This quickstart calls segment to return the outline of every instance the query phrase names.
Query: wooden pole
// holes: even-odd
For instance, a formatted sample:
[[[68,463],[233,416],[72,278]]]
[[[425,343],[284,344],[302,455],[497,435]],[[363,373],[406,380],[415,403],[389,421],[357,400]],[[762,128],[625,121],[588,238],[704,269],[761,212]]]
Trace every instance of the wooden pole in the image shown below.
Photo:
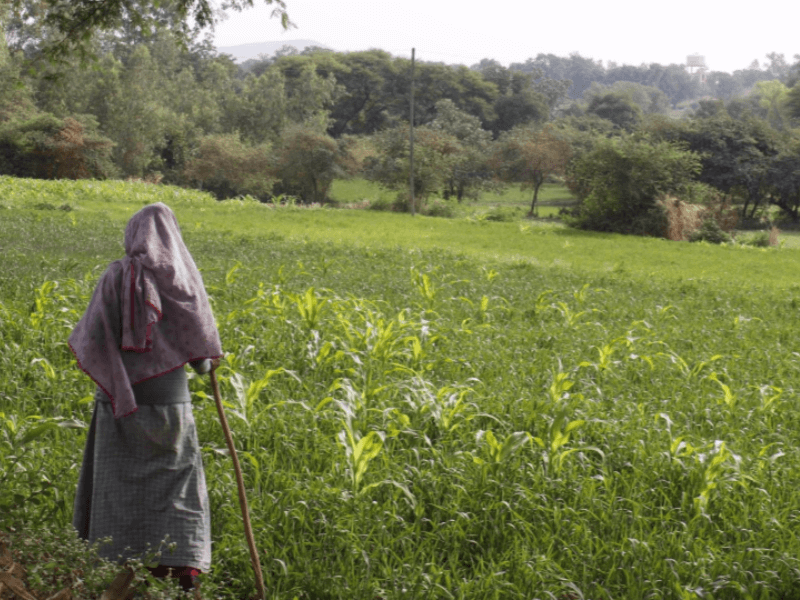
[[[255,575],[259,600],[266,600],[265,589],[260,561],[255,544],[249,516],[249,510],[240,466],[232,437],[222,405],[214,368],[212,367],[210,374],[217,408],[227,444],[233,462],[237,483],[240,506],[243,518],[245,533],[250,552],[252,565]]]
[[[410,188],[410,200],[412,217],[415,216],[414,174],[414,89],[415,55],[415,48],[412,48],[411,65],[411,79],[410,102]]]

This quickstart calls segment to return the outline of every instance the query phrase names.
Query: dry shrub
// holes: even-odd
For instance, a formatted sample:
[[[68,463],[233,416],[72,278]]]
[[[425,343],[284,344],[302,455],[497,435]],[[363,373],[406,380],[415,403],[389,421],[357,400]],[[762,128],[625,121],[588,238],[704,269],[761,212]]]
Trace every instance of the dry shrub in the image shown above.
[[[779,245],[778,236],[779,238],[780,231],[776,226],[772,226],[769,232],[769,246],[775,247]]]
[[[729,202],[719,197],[715,198],[706,205],[687,203],[673,196],[664,196],[656,202],[666,211],[668,225],[665,234],[666,238],[673,241],[687,241],[693,233],[700,229],[705,219],[713,219],[723,232],[729,233],[734,230],[738,221],[738,214],[735,208],[731,207]]]
[[[663,207],[667,215],[668,226],[665,237],[670,240],[675,241],[684,241],[688,240],[690,235],[702,225],[704,208],[699,205],[685,203],[679,199],[671,196],[666,196],[660,199],[657,203]]]

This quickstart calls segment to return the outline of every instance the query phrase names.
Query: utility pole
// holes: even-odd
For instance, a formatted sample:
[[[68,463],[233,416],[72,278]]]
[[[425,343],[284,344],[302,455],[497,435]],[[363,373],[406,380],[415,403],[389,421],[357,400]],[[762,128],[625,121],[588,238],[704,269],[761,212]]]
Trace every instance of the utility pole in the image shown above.
[[[412,217],[415,216],[414,176],[414,84],[415,48],[412,48],[411,63],[411,88],[410,97],[410,185],[410,200]]]

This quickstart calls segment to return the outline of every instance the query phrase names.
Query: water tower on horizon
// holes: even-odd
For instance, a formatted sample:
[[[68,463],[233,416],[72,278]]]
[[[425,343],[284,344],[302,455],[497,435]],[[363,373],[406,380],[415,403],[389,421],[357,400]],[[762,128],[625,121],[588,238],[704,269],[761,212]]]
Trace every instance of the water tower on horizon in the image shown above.
[[[707,67],[705,61],[705,56],[697,54],[687,55],[686,65],[689,69],[690,74],[698,76],[701,83],[706,83],[707,71]],[[692,69],[698,69],[695,71]]]

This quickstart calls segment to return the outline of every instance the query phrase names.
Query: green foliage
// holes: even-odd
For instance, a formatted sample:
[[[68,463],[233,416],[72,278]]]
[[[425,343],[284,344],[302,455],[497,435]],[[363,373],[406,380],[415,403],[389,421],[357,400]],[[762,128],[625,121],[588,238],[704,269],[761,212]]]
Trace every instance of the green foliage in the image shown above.
[[[629,131],[632,131],[641,120],[643,114],[642,109],[625,95],[611,92],[612,93],[601,93],[591,98],[586,109],[587,114],[594,114],[613,123],[617,128]]]
[[[343,141],[338,143],[333,138],[309,128],[291,127],[284,131],[280,145],[277,149],[274,170],[275,175],[280,182],[279,192],[295,195],[307,202],[324,203],[328,198],[328,191],[334,179],[345,177],[353,171],[354,167],[352,160]]]
[[[766,248],[770,246],[770,231],[765,230],[746,235],[737,236],[736,242],[742,245],[760,248]]]
[[[518,93],[500,96],[495,102],[494,111],[497,115],[496,120],[492,122],[490,127],[496,136],[515,127],[532,123],[542,123],[548,120],[550,111],[545,98],[532,90],[528,89]]]
[[[800,120],[800,86],[797,82],[787,92],[785,102],[786,109],[792,119]]]
[[[610,87],[597,83],[593,84],[583,97],[591,105],[596,98],[601,98],[608,94],[624,99],[629,103],[634,105],[640,109],[640,115],[667,114],[669,107],[669,100],[666,94],[658,88],[630,81],[615,81]],[[608,115],[602,117],[609,119]]]
[[[519,127],[502,136],[495,145],[490,164],[502,180],[509,182],[518,182],[522,190],[531,189],[533,193],[529,215],[535,215],[539,189],[549,176],[564,173],[571,156],[571,150],[568,142],[560,136],[558,130],[550,126],[542,127],[528,125],[523,127]]]
[[[712,218],[706,218],[703,222],[700,228],[689,236],[689,241],[694,242],[702,241],[717,244],[726,243],[730,243],[732,239],[731,235],[721,229],[716,220]],[[769,241],[769,237],[767,233],[767,242]]]
[[[82,116],[83,123],[70,117],[62,120],[45,113],[24,120],[13,119],[0,124],[0,174],[47,179],[66,178],[72,179],[87,178],[103,179],[117,173],[110,159],[112,142],[97,133],[97,124],[91,116]]]
[[[238,135],[220,135],[203,138],[200,142],[200,147],[196,156],[189,161],[183,174],[185,180],[212,193],[219,199],[231,198],[240,195],[249,195],[264,200],[271,196],[273,185],[275,181],[270,147],[266,144],[256,147],[248,147],[240,141]]]
[[[522,215],[521,215],[519,210],[511,207],[496,206],[485,213],[482,218],[487,221],[504,222],[511,222],[519,220]]]
[[[581,201],[574,223],[578,228],[644,235],[664,236],[666,222],[657,203],[658,198],[665,194],[681,195],[689,187],[693,177],[700,169],[699,158],[693,153],[685,151],[668,142],[626,137],[619,139],[603,140],[590,152],[582,156],[575,165],[568,180],[569,187]]]
[[[429,196],[440,191],[451,175],[454,167],[463,155],[464,149],[458,139],[442,130],[428,127],[415,128],[414,166],[414,191],[415,197],[423,207]],[[410,183],[410,135],[408,125],[385,131],[375,137],[374,144],[378,154],[365,159],[364,165],[367,178],[380,183],[388,189],[399,190],[407,189]]]
[[[428,202],[424,209],[423,213],[428,216],[439,217],[452,218],[456,216],[457,212],[455,204],[453,201],[444,199],[435,199],[429,202]]]
[[[676,127],[670,138],[685,143],[690,150],[699,154],[702,160],[698,179],[727,194],[733,194],[745,201],[745,212],[749,203],[754,211],[761,202],[764,182],[770,161],[778,152],[775,135],[766,124],[752,118],[736,120],[723,113],[713,117],[697,119],[682,127]]]
[[[476,199],[480,191],[493,189],[492,174],[488,165],[487,156],[492,134],[483,129],[478,118],[458,109],[450,99],[443,99],[436,104],[437,116],[430,124],[430,128],[435,131],[441,131],[457,139],[461,145],[461,150],[457,159],[452,166],[443,192],[445,199],[454,197],[460,202],[466,198]]]
[[[176,33],[181,44],[185,45],[202,30],[213,26],[220,18],[210,0],[175,0],[168,2],[157,1],[133,4],[124,0],[107,0],[99,4],[93,0],[76,0],[66,3],[55,0],[33,3],[22,0],[11,0],[5,3],[10,6],[12,18],[24,23],[35,16],[40,35],[43,29],[48,33],[39,43],[39,56],[32,61],[32,65],[42,64],[44,60],[65,64],[71,56],[78,56],[83,64],[97,57],[91,44],[93,36],[99,31],[119,28],[121,23],[140,32],[141,37],[145,37],[155,29],[167,27]],[[273,16],[280,16],[283,28],[287,30],[290,24],[284,0],[263,0],[268,4],[276,4]],[[255,0],[227,0],[224,6],[240,11],[244,8],[253,6]],[[190,17],[195,26],[193,31],[189,28]]]
[[[788,88],[784,83],[778,80],[762,81],[756,83],[754,94],[757,98],[760,106],[767,111],[767,119],[771,126],[780,131],[786,127],[789,116],[786,111],[786,107],[788,98]]]

